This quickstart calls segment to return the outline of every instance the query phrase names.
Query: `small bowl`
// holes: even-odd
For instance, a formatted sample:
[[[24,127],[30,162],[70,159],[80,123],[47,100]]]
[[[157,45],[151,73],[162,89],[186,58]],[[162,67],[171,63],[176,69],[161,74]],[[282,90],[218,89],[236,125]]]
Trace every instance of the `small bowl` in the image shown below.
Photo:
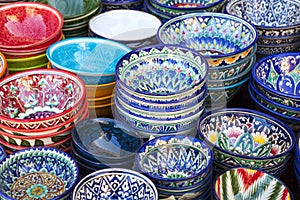
[[[69,38],[56,43],[52,45],[48,48],[46,53],[48,58],[51,63],[51,67],[54,68],[68,71],[77,74],[86,84],[91,85],[105,84],[110,83],[115,81],[115,67],[120,58],[131,50],[124,45],[113,41],[97,38],[81,37],[76,38]]]
[[[92,85],[85,85],[87,94],[88,99],[89,98],[99,98],[111,95],[113,94],[114,87],[115,89],[116,82],[111,82],[106,84]]]
[[[2,78],[7,74],[8,68],[7,64],[7,60],[4,55],[0,52],[0,79]]]
[[[219,162],[227,164],[233,167],[245,167],[258,168],[275,167],[278,165],[291,155],[291,151],[295,144],[295,136],[290,128],[280,121],[266,114],[252,110],[237,108],[230,109],[223,109],[210,112],[201,117],[198,123],[198,133],[199,137],[207,142],[213,148],[215,159]]]
[[[182,187],[199,183],[208,175],[212,166],[213,158],[213,154],[210,148],[203,142],[195,138],[182,136],[162,136],[148,141],[141,147],[136,156],[136,168],[150,178],[157,186],[167,186],[173,188]]]
[[[292,194],[285,184],[277,178],[269,174],[259,170],[255,170],[246,168],[235,168],[227,171],[217,177],[214,182],[214,198],[218,200],[241,199],[259,199],[265,195],[267,195],[275,199],[279,199],[288,200],[294,199]],[[273,188],[276,187],[276,190]]]
[[[63,18],[60,12],[52,7],[44,4],[31,2],[19,2],[0,7],[0,22],[1,33],[0,48],[9,49],[19,49],[32,47],[46,43],[53,40],[56,36],[60,34],[63,24]]]
[[[86,176],[76,185],[72,194],[72,200],[79,200],[89,198],[93,199],[99,197],[100,194],[102,198],[107,199],[113,196],[118,199],[131,199],[135,198],[140,199],[158,200],[158,194],[157,190],[152,182],[148,178],[141,174],[137,172],[131,170],[119,168],[111,168],[97,171]],[[100,189],[97,191],[88,189],[91,187],[96,187]],[[106,190],[113,187],[114,189],[109,192]]]
[[[6,157],[6,153],[2,145],[0,143],[0,164]]]
[[[0,197],[9,200],[27,198],[36,198],[59,199],[68,198],[79,177],[79,171],[76,163],[70,156],[65,153],[55,149],[49,148],[34,148],[30,149],[24,150],[15,153],[7,157],[0,165]]]
[[[92,18],[89,22],[89,26],[90,36],[104,38],[116,41],[121,43],[133,49],[141,48],[142,47],[157,44],[156,33],[162,22],[156,17],[150,14],[141,11],[133,10],[127,10],[112,10],[98,15]]]

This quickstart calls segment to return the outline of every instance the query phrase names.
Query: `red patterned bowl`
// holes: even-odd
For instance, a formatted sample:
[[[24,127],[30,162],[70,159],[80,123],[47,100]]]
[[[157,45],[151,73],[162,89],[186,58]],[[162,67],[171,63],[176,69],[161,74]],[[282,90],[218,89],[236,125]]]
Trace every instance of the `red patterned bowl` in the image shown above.
[[[9,49],[14,49],[31,48],[40,45],[45,44],[55,38],[60,34],[62,29],[63,23],[63,16],[59,11],[52,7],[44,4],[33,2],[16,2],[18,3],[13,3],[0,7],[0,48]]]

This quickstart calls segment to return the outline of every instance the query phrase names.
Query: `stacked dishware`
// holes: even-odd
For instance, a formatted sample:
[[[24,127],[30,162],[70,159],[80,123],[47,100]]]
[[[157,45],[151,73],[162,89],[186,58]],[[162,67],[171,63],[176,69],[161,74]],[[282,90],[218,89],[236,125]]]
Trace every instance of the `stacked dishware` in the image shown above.
[[[81,174],[87,174],[102,169],[113,167],[132,169],[134,161],[134,156],[143,143],[143,140],[139,137],[131,130],[122,123],[110,118],[96,118],[94,119],[90,119],[84,120],[76,124],[73,131],[72,140],[73,141],[71,153],[72,156],[79,165]]]
[[[64,24],[62,28],[63,34],[64,34],[66,38],[75,37],[82,37],[87,36],[88,32],[88,24],[90,19],[102,11],[102,5],[100,0],[69,0],[65,1],[57,0],[30,0],[28,1],[34,2],[38,2],[46,4],[48,4],[53,7],[60,11],[63,16],[64,20]]]
[[[5,200],[20,199],[69,199],[72,192],[79,179],[79,172],[76,162],[67,154],[54,148],[32,148],[17,152],[9,156],[2,162],[0,162],[0,198]]]
[[[231,169],[217,176],[214,182],[214,199],[219,200],[247,199],[256,200],[263,200],[266,196],[275,199],[290,200],[294,200],[293,195],[288,187],[279,179],[271,175],[260,170],[255,170],[247,168],[238,168],[234,169]]]
[[[106,12],[112,10],[120,10],[124,9],[131,10],[142,10],[143,8],[143,1],[145,0],[102,0],[101,3],[102,1],[103,8],[103,12]]]
[[[105,39],[86,37],[79,37],[77,38],[70,38],[56,43],[50,46],[47,51],[47,58],[49,59],[51,68],[63,70],[77,74],[84,82],[87,90],[89,113],[91,118],[98,117],[112,117],[111,108],[111,100],[116,78],[115,75],[115,70],[116,64],[122,56],[131,50],[130,48],[120,43]]]
[[[132,51],[121,58],[116,67],[116,83],[114,99],[115,105],[113,109],[114,118],[127,123],[138,133],[143,137],[148,138],[155,136],[175,134],[180,135],[188,134],[189,135],[196,134],[196,126],[197,121],[204,111],[207,90],[206,81],[208,70],[208,64],[204,57],[190,49],[171,45],[158,45]]]
[[[8,76],[0,80],[0,97],[1,101],[0,118],[0,142],[9,154],[15,151],[33,147],[52,147],[66,151],[70,150],[71,135],[71,131],[75,123],[88,117],[88,108],[84,83],[75,75],[64,71],[49,69],[35,69]]]
[[[269,55],[288,52],[298,51],[300,47],[300,15],[298,9],[300,5],[300,1],[288,0],[279,0],[275,1],[269,0],[230,0],[227,4],[225,9],[228,14],[234,15],[242,18],[246,20],[255,26],[258,32],[258,47],[257,52],[261,58]]]
[[[172,19],[164,23],[159,29],[157,35],[159,41],[164,44],[174,44],[193,49],[204,55],[209,64],[208,87],[209,94],[207,100],[207,109],[213,109],[226,107],[227,103],[236,95],[243,84],[248,80],[251,69],[255,60],[257,33],[254,26],[242,19],[227,14],[206,12],[204,13],[195,13],[183,15]]]
[[[127,46],[132,49],[136,49],[151,45],[157,44],[156,34],[161,22],[158,18],[150,14],[141,11],[131,10],[115,10],[103,13],[96,16],[89,21],[89,37],[98,37],[113,40],[121,43]]]
[[[289,53],[277,54],[266,57],[255,64],[252,71],[252,75],[248,90],[251,97],[256,107],[263,112],[267,113],[283,121],[287,124],[294,130],[294,134],[296,135],[300,133],[300,95],[299,91],[300,85],[300,78],[299,74],[300,66],[300,53]]]
[[[144,0],[144,9],[148,12],[159,17],[162,21],[166,21],[170,19],[178,16],[192,13],[207,12],[219,12],[225,4],[227,0],[210,0],[206,1],[190,0],[178,0],[174,1],[168,0]]]
[[[294,163],[293,167],[295,176],[298,183],[298,187],[300,188],[300,134],[298,137],[297,143],[295,149],[294,159]]]
[[[229,109],[222,109],[209,112],[200,118],[198,125],[198,134],[200,139],[205,141],[213,149],[214,155],[214,169],[216,173],[221,173],[232,168],[239,167],[246,167],[261,170],[274,175],[277,176],[281,175],[287,167],[292,156],[296,139],[291,129],[279,120],[268,115],[257,111],[239,108],[233,108]]]
[[[0,25],[2,32],[1,31],[0,51],[5,55],[9,72],[13,73],[31,69],[46,68],[47,63],[48,61],[45,53],[47,48],[52,44],[62,39],[63,35],[62,33],[63,19],[59,11],[49,6],[43,4],[27,2],[17,2],[0,7]],[[32,13],[29,16],[28,12]]]
[[[136,170],[144,174],[152,180],[158,191],[160,199],[172,196],[176,199],[209,199],[211,195],[213,154],[211,149],[202,141],[193,137],[177,136],[162,136],[148,141],[141,147],[136,156]]]

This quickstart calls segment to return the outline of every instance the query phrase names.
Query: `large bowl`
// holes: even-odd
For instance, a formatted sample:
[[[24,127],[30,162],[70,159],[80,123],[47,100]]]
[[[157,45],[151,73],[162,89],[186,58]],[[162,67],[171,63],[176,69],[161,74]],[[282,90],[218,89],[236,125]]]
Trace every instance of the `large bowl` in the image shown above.
[[[253,49],[257,39],[257,33],[254,26],[242,19],[227,14],[206,12],[204,13],[196,13],[188,14],[173,18],[162,25],[158,30],[157,37],[160,42],[166,44],[174,44],[184,46],[195,50],[205,55],[210,67],[218,67],[234,63],[246,57],[251,51]]]
[[[91,199],[98,198],[100,194],[100,196],[105,199],[115,198],[118,199],[139,199],[158,200],[158,194],[157,190],[152,182],[148,178],[141,174],[131,170],[122,169],[118,168],[112,168],[110,169],[100,170],[90,174],[85,177],[78,183],[74,189],[72,196],[73,200]],[[92,188],[100,188],[96,191]]]
[[[17,129],[35,129],[46,128],[63,123],[74,116],[86,101],[86,93],[84,84],[80,78],[73,74],[64,71],[49,69],[38,69],[21,72],[7,77],[0,81],[0,94],[1,104],[3,108],[0,112],[0,125]]]
[[[198,123],[198,133],[199,137],[207,142],[213,148],[215,159],[220,163],[224,163],[236,167],[240,166],[244,167],[259,168],[275,167],[278,165],[291,155],[291,151],[295,144],[295,138],[294,134],[290,128],[280,121],[264,113],[246,109],[233,108],[231,109],[215,110],[214,112],[210,112],[201,117]]]
[[[56,43],[52,45],[48,48],[46,53],[48,58],[51,63],[52,68],[64,70],[77,74],[86,84],[90,85],[94,85],[110,83],[115,81],[115,69],[116,65],[120,58],[131,50],[131,49],[124,45],[113,41],[97,38],[81,37],[76,38],[70,38]]]
[[[52,7],[44,4],[28,2],[19,2],[10,4],[0,7],[0,26],[1,30],[0,48],[11,49],[18,49],[32,47],[46,43],[53,40],[56,36],[60,34],[63,24],[63,18],[60,12]]]
[[[79,177],[79,171],[76,163],[69,155],[55,149],[47,148],[34,148],[17,152],[7,157],[0,165],[0,198],[8,200],[20,199],[24,198],[31,199],[52,199],[52,200],[68,198]]]

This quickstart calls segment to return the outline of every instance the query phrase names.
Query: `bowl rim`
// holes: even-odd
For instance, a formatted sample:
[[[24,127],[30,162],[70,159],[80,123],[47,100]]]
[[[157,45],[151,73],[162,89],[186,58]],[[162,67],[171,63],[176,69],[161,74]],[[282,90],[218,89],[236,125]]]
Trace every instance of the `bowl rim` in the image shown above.
[[[58,21],[57,29],[52,32],[49,36],[37,42],[25,45],[8,45],[0,44],[0,48],[7,49],[17,49],[19,50],[23,48],[29,48],[40,45],[49,41],[54,38],[60,33],[63,26],[64,20],[62,15],[58,10],[53,7],[46,4],[41,3],[37,2],[14,2],[0,7],[0,12],[2,11],[9,10],[12,8],[25,7],[29,6],[30,7],[44,9],[45,11],[45,9],[52,13],[56,17]]]
[[[0,152],[2,152],[2,156],[0,157],[1,159],[0,159],[0,163],[7,157],[7,155],[3,147],[2,144],[0,144]],[[2,158],[1,157],[2,157]]]
[[[58,155],[62,156],[70,162],[73,163],[73,168],[75,169],[74,178],[75,178],[71,186],[68,190],[66,190],[61,194],[60,195],[53,198],[52,200],[58,200],[63,197],[67,196],[73,189],[78,182],[79,178],[79,168],[77,164],[73,158],[65,152],[64,151],[49,147],[34,147],[32,148],[24,149],[14,152],[10,155],[9,155],[1,162],[0,163],[0,167],[1,167],[7,162],[10,160],[27,153],[32,152],[48,152],[52,154],[53,155]],[[15,199],[5,194],[0,190],[0,197],[2,197],[8,200],[13,200]]]
[[[85,84],[87,85],[85,85],[87,89],[90,88],[91,89],[95,89],[93,88],[97,89],[97,88],[101,89],[99,88],[103,89],[100,87],[111,87],[116,85],[116,84],[115,80],[114,82],[105,83],[105,84],[91,85]]]
[[[26,70],[31,70],[35,69],[44,68],[47,66],[47,63],[42,63],[44,64],[34,65],[36,66],[21,68],[23,67],[11,68],[10,66],[9,71],[10,72],[20,72]]]
[[[207,142],[209,146],[211,146],[218,151],[222,152],[234,157],[239,157],[244,159],[248,159],[265,160],[279,158],[288,154],[293,150],[296,141],[295,136],[290,128],[285,124],[278,119],[271,116],[265,113],[264,113],[254,110],[242,108],[227,108],[223,109],[219,109],[212,111],[206,113],[199,118],[197,125],[197,134],[200,138],[202,137]],[[272,124],[273,124],[280,127],[284,130],[285,130],[286,135],[290,135],[291,144],[289,148],[284,152],[281,153],[274,156],[258,157],[243,155],[238,154],[227,151],[210,142],[204,135],[201,131],[200,127],[202,124],[203,120],[207,119],[208,118],[212,115],[218,116],[220,114],[230,114],[228,113],[237,114],[249,114],[253,117],[265,118],[268,122],[272,122]]]
[[[102,74],[98,72],[95,73],[91,72],[84,72],[68,68],[68,67],[63,66],[53,59],[52,55],[54,51],[65,45],[83,43],[88,43],[101,44],[99,45],[105,44],[110,46],[114,46],[116,48],[121,49],[128,53],[129,51],[130,53],[131,49],[125,45],[121,43],[114,41],[100,38],[86,37],[77,37],[75,38],[68,38],[64,40],[59,41],[49,46],[49,47],[46,52],[47,58],[48,58],[50,63],[55,65],[57,68],[70,72],[80,75],[87,76],[93,76],[97,77],[98,76],[115,76],[115,73],[107,74]]]
[[[276,95],[286,98],[299,100],[300,102],[300,98],[299,95],[295,95],[282,93],[277,90],[273,90],[270,88],[266,86],[259,80],[256,74],[256,70],[261,64],[265,63],[273,58],[283,58],[287,56],[297,56],[297,54],[300,58],[300,52],[290,52],[286,53],[283,53],[270,55],[262,59],[255,63],[254,67],[253,65],[251,76],[255,82],[256,83],[265,90],[270,92]]]
[[[213,163],[214,157],[213,153],[210,147],[203,141],[195,137],[180,135],[168,135],[164,136],[160,136],[149,140],[142,145],[138,151],[136,155],[135,160],[136,168],[143,173],[144,173],[148,176],[156,180],[165,181],[169,181],[167,182],[174,181],[184,181],[190,179],[196,178],[196,177],[205,173],[209,170],[211,169]],[[197,142],[201,144],[201,149],[197,148],[196,149],[203,153],[203,148],[206,148],[210,158],[211,159],[207,158],[207,165],[196,174],[194,174],[191,176],[184,178],[165,178],[155,175],[152,174],[147,171],[145,171],[143,167],[140,164],[141,160],[140,155],[141,152],[142,154],[149,144],[162,139],[165,141],[169,141],[173,139],[177,139],[184,140],[186,139],[193,142]],[[160,147],[166,145],[166,144],[160,145],[156,147]],[[150,149],[149,153],[153,150],[151,149]],[[174,143],[177,144],[179,143]]]
[[[165,43],[161,40],[161,36],[163,33],[164,28],[168,26],[173,23],[181,21],[188,18],[203,17],[210,17],[210,19],[214,17],[219,17],[223,19],[234,21],[242,24],[242,25],[247,27],[252,34],[253,35],[253,39],[251,43],[248,46],[241,49],[237,51],[226,54],[216,55],[210,55],[206,56],[204,55],[206,59],[220,59],[222,58],[234,56],[248,50],[249,49],[253,48],[256,43],[258,39],[258,33],[255,27],[251,24],[245,20],[241,18],[236,16],[223,13],[209,12],[201,12],[199,13],[194,13],[186,14],[172,18],[172,19],[168,20],[160,26],[158,30],[156,35],[158,42],[163,44]]]
[[[5,56],[1,51],[0,54],[0,64],[2,60],[3,64],[3,66],[0,66],[0,77],[4,78],[2,77],[5,76],[5,73],[6,75],[8,69],[7,60]]]
[[[84,83],[79,77],[72,73],[61,70],[49,69],[31,69],[33,70],[28,70],[9,75],[3,78],[0,83],[2,85],[15,80],[21,78],[25,76],[37,74],[47,74],[54,75],[63,76],[67,77],[75,82],[76,82],[80,89],[81,88],[82,88],[80,97],[74,105],[70,108],[60,113],[52,115],[52,116],[48,118],[38,119],[24,119],[10,118],[6,116],[0,115],[0,120],[6,121],[10,121],[16,123],[23,123],[21,124],[28,123],[33,123],[31,122],[37,123],[45,121],[62,116],[70,112],[75,108],[77,108],[81,105],[83,105],[82,102],[84,102],[86,98],[86,91],[84,88]]]
[[[87,17],[87,18],[101,11],[103,7],[103,5],[102,4],[98,4],[100,5],[96,7],[88,13],[77,17],[71,18],[64,18],[64,21],[67,25],[67,23],[71,23],[75,22],[79,20],[81,20]]]
[[[168,6],[168,5],[164,3],[164,4],[162,3],[158,0],[150,0],[150,2],[152,2],[163,8],[175,10],[182,11],[188,10],[191,11],[189,10],[199,11],[207,9],[214,7],[218,5],[226,2],[226,0],[218,0],[214,2],[212,2],[208,4],[203,5],[203,7],[200,3],[201,6],[193,7],[187,7],[189,8],[182,7]],[[186,3],[190,3],[192,2],[188,2]],[[197,4],[199,3],[194,3]]]
[[[7,58],[6,60],[9,62],[25,62],[30,61],[41,58],[45,57],[46,59],[46,53],[43,53],[38,55],[22,58]]]
[[[87,175],[78,182],[74,188],[74,189],[71,194],[71,198],[73,199],[77,199],[75,197],[78,189],[88,181],[94,178],[97,178],[97,176],[106,175],[104,174],[109,175],[115,172],[125,174],[129,174],[133,176],[138,177],[143,180],[143,182],[149,186],[153,190],[155,198],[155,200],[158,200],[158,192],[153,182],[146,176],[140,173],[133,170],[126,169],[120,168],[107,168],[109,169],[104,169],[96,171]]]

